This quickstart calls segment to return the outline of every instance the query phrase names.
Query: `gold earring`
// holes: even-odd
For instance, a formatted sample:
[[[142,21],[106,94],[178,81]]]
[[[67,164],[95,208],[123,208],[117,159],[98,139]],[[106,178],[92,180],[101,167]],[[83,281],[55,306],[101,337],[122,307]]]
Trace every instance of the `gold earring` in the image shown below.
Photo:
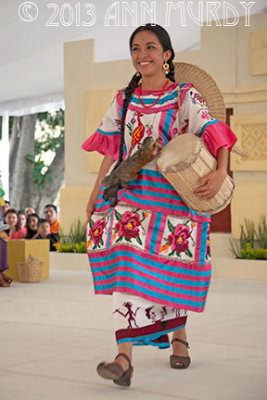
[[[165,73],[165,75],[169,74],[170,70],[169,64],[166,62],[164,62],[163,66],[163,70]]]
[[[141,74],[137,71],[135,75],[138,77],[140,77]]]

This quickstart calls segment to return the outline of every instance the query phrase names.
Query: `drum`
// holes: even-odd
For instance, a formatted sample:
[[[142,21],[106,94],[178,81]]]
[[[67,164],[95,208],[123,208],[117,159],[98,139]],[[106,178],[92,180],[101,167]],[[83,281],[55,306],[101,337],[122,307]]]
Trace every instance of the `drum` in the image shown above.
[[[157,162],[159,170],[172,185],[189,208],[195,210],[199,215],[214,214],[220,212],[229,204],[233,195],[234,185],[232,178],[227,175],[219,192],[210,200],[202,200],[193,194],[193,190],[198,186],[197,183],[199,179],[216,169],[217,161],[206,147],[201,138],[191,133],[185,133],[174,138],[160,151]]]

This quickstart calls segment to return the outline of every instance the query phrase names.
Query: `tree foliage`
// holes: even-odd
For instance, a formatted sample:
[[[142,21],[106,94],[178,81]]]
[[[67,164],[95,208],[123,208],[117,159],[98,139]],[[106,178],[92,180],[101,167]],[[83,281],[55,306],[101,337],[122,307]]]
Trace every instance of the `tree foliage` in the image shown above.
[[[14,117],[10,145],[10,198],[12,206],[19,209],[27,206],[31,206],[35,207],[38,213],[42,213],[45,204],[54,202],[64,179],[64,109],[59,111],[50,113],[50,112],[26,115],[21,117]]]

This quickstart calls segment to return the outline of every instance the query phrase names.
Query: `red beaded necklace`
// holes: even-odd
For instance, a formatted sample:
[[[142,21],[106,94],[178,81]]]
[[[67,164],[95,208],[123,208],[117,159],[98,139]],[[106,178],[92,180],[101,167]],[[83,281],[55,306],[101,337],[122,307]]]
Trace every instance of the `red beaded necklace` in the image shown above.
[[[141,99],[140,95],[141,95],[140,90],[140,86],[139,84],[137,90],[138,94],[138,98],[141,105],[142,104],[143,107],[148,108],[152,107],[157,104],[165,88],[169,82],[169,80],[167,79],[161,90],[159,95],[154,103],[149,105],[144,104]]]

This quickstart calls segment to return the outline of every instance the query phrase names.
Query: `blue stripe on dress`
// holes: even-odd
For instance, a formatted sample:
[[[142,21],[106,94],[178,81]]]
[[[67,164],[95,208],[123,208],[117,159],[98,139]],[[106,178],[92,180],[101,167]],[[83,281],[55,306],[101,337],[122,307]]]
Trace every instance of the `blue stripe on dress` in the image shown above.
[[[120,135],[120,132],[119,131],[109,132],[104,131],[99,128],[98,127],[97,132],[98,132],[103,135],[109,136],[113,136]]]
[[[167,203],[167,204],[163,202],[155,200],[156,201],[150,200],[146,200],[138,198],[138,201],[139,205],[143,205],[147,207],[152,206],[156,207],[160,207],[164,209],[169,209],[177,211],[182,211],[189,212],[193,215],[199,216],[198,215],[195,211],[194,211],[190,209],[186,206],[178,205],[171,203]],[[128,192],[124,192],[121,198],[127,199],[136,202],[137,198],[137,196],[135,196]]]
[[[163,146],[165,146],[168,142],[168,137],[170,130],[170,126],[172,118],[173,115],[175,110],[173,109],[171,109],[167,111],[167,115],[166,116],[164,125],[162,133],[162,136],[164,141]]]
[[[104,275],[98,277],[94,275],[94,280],[99,281],[104,281],[107,275],[104,271],[109,271],[111,268],[126,267],[134,268],[137,271],[139,271],[160,279],[167,281],[165,282],[170,282],[170,286],[173,283],[182,285],[187,286],[191,286],[197,288],[209,283],[205,281],[201,282],[195,280],[191,280],[180,278],[172,278],[171,276],[167,276],[163,273],[158,273],[145,268],[141,266],[137,265],[130,261],[121,261],[113,262],[112,266],[98,267],[94,267],[92,264],[92,270],[93,274],[101,271]],[[205,277],[209,278],[211,273],[210,271],[200,273],[196,270],[194,276],[197,277]],[[183,274],[180,271],[176,273]],[[121,274],[125,274],[122,271]]]
[[[205,260],[207,247],[207,242],[208,228],[209,224],[207,222],[203,222],[202,224],[201,233],[201,239],[200,250],[200,254],[199,265],[201,265],[201,266],[205,264]]]
[[[175,91],[171,94],[166,96],[159,99],[157,103],[158,104],[163,104],[166,102],[174,99],[177,98],[177,91]],[[142,93],[141,95],[141,99],[143,104],[151,104],[155,103],[155,98],[142,98]],[[132,97],[130,101],[132,103],[134,103],[140,105],[140,103],[138,97]]]
[[[113,223],[112,225],[113,213],[113,209],[111,208],[109,212],[110,224],[108,231],[108,232],[107,242],[106,247],[108,251],[110,249],[112,234],[112,227]]]
[[[128,262],[130,267],[134,264],[135,268],[141,271],[147,272],[147,270],[140,266],[135,264],[135,260],[137,260],[141,263],[147,265],[147,267],[151,266],[171,273],[175,272],[181,274],[198,277],[209,277],[211,274],[210,270],[206,271],[192,270],[192,264],[188,264],[188,269],[178,266],[173,267],[166,264],[164,259],[162,260],[162,264],[156,261],[149,259],[144,259],[144,256],[140,256],[135,253],[133,254],[129,248],[129,251],[122,251],[124,250],[117,251],[115,255],[113,254],[105,256],[94,256],[91,260],[91,264],[99,263],[103,263],[107,261],[112,261],[118,257],[129,257],[133,259],[133,262]],[[111,266],[94,267],[94,265],[92,265],[93,272],[102,272],[111,268]],[[115,266],[123,266],[127,261],[122,260],[111,265]],[[149,273],[156,276],[161,277],[161,274],[148,269]],[[199,282],[190,281],[190,285],[194,286],[194,284]],[[164,278],[165,276],[163,273],[162,275]],[[185,279],[186,283],[189,281]],[[194,268],[198,268],[198,264],[197,266]]]
[[[151,343],[150,340],[155,340],[164,335],[174,331],[185,327],[187,325],[185,324],[178,327],[167,330],[163,330],[157,333],[145,335],[143,336],[139,336],[131,338],[123,338],[118,340],[117,343],[128,342],[140,341],[142,340],[146,341],[146,339],[149,339],[149,345],[153,345],[162,348],[166,348],[171,346],[167,345],[163,346],[165,347],[160,347],[160,343]]]
[[[159,230],[161,225],[162,215],[164,215],[160,212],[158,213],[157,213],[155,222],[151,238],[150,245],[150,251],[149,249],[150,254],[155,254],[155,248],[157,243],[157,239],[159,232]]]
[[[183,289],[167,285],[152,279],[142,277],[139,275],[126,271],[125,270],[122,274],[120,270],[110,274],[106,274],[104,279],[111,279],[115,277],[128,277],[137,281],[144,282],[142,283],[148,284],[152,287],[153,286],[156,288],[160,288],[177,293],[194,296],[197,297],[202,296],[206,296],[208,291],[208,290],[202,290]],[[93,279],[95,283],[100,281],[100,282],[104,283],[103,277],[98,277],[98,276]]]
[[[215,120],[209,121],[202,127],[201,131],[198,136],[201,137],[202,137],[203,134],[205,130],[209,125],[218,123],[218,121],[216,118]]]
[[[158,298],[163,300],[172,302],[173,303],[177,303],[177,297],[165,295],[166,294],[159,293],[156,291],[150,290],[138,285],[132,284],[128,282],[114,282],[114,284],[100,285],[95,285],[95,289],[103,291],[104,290],[108,290],[112,289],[117,286],[116,285],[120,287],[131,288],[139,291],[152,297]],[[180,300],[179,298],[179,304],[184,304],[199,308],[204,307],[205,301],[195,301],[181,298]]]

